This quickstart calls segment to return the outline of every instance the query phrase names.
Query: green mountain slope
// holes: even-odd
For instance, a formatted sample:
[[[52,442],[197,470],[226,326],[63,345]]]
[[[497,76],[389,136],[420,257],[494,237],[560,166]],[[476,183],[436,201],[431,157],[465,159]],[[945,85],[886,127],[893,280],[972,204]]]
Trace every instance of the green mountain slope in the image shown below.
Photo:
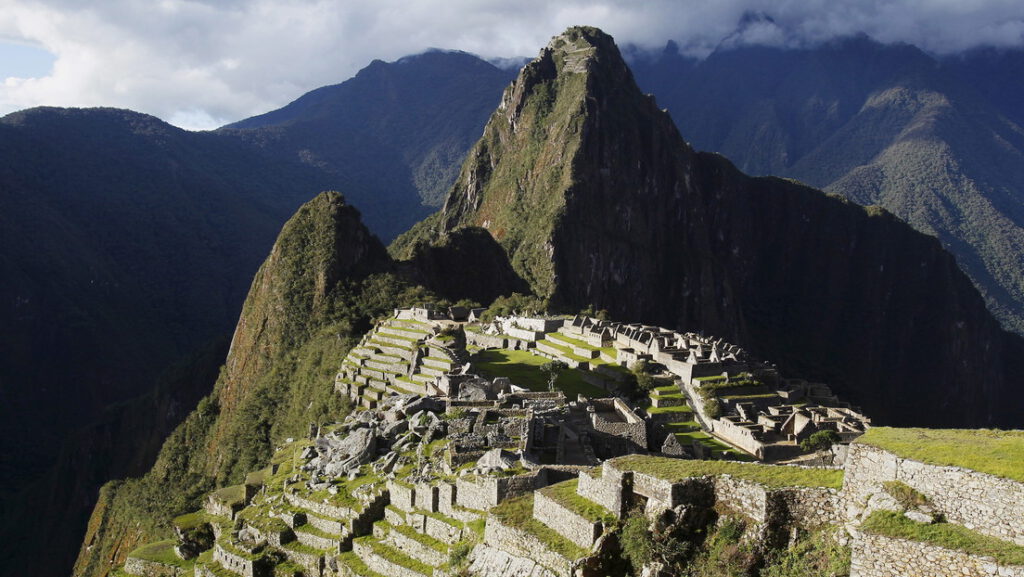
[[[110,561],[120,562],[136,543],[169,534],[169,518],[195,508],[198,498],[211,488],[241,482],[246,472],[260,468],[281,439],[305,435],[309,425],[325,414],[343,414],[344,407],[330,385],[341,358],[368,328],[374,316],[386,314],[395,303],[420,301],[429,297],[420,289],[410,288],[389,271],[393,266],[383,246],[360,222],[359,213],[337,193],[323,193],[302,207],[285,226],[266,261],[257,274],[239,320],[228,356],[214,389],[165,442],[154,467],[142,478],[108,484],[102,491],[73,574],[78,575],[104,575],[110,568]]]
[[[82,425],[108,405],[147,392],[158,375],[174,361],[227,334],[245,291],[244,280],[258,265],[282,217],[326,182],[299,165],[272,161],[245,146],[211,134],[186,133],[149,116],[124,111],[37,109],[9,115],[0,120],[0,154],[5,159],[0,174],[0,304],[0,392],[0,447],[5,455],[1,475],[5,496],[47,467],[64,435]]]

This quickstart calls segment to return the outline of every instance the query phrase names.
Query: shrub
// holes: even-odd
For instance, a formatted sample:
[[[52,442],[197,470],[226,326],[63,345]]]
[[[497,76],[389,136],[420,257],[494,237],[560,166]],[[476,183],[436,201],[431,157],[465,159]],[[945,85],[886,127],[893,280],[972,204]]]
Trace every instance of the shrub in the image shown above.
[[[707,417],[713,419],[717,419],[721,417],[723,413],[721,402],[716,397],[706,400],[704,407]]]
[[[887,481],[883,483],[883,489],[906,509],[913,509],[929,503],[928,497],[903,482],[902,481]]]
[[[801,449],[805,452],[811,452],[829,449],[833,445],[841,442],[841,438],[835,431],[829,430],[821,430],[812,434],[807,438],[800,442]]]
[[[645,394],[649,394],[654,387],[655,379],[650,373],[650,368],[646,360],[638,360],[629,368],[635,379],[637,390]]]

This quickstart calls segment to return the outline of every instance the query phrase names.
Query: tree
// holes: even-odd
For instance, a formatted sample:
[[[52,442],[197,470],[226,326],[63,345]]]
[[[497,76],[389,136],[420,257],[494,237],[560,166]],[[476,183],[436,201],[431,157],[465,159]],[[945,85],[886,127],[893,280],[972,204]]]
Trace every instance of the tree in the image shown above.
[[[650,372],[650,368],[648,363],[645,359],[640,359],[631,365],[630,370],[636,381],[637,390],[647,395],[652,390],[654,383],[654,379]]]
[[[835,431],[829,430],[821,430],[812,434],[807,438],[800,442],[800,446],[802,450],[806,452],[819,451],[830,449],[832,445],[841,442],[841,438]]]
[[[548,377],[548,391],[555,391],[555,383],[562,372],[569,367],[564,362],[558,361],[551,361],[540,366],[540,370]]]

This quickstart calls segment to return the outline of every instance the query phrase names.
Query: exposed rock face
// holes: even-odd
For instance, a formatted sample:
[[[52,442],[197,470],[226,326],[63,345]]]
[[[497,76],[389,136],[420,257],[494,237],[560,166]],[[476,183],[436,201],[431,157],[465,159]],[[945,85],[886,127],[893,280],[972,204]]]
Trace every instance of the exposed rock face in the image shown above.
[[[466,226],[485,227],[508,254],[513,268],[537,293],[566,308],[605,307],[613,316],[720,335],[766,358],[778,359],[785,371],[829,380],[841,395],[860,404],[881,423],[945,425],[1009,424],[1022,399],[1009,383],[1013,359],[1022,357],[1022,342],[1000,330],[974,288],[935,239],[917,233],[885,212],[868,210],[781,179],[746,177],[720,156],[694,152],[681,138],[669,117],[637,89],[611,38],[595,29],[574,28],[554,39],[509,87],[446,201],[437,235],[440,239]]]

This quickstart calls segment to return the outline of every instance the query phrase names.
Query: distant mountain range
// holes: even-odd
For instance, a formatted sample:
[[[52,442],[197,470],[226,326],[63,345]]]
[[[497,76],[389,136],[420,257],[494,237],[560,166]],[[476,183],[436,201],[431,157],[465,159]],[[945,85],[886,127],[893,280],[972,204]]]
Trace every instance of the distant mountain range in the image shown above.
[[[787,176],[847,197],[862,205],[881,205],[921,231],[939,238],[980,289],[989,307],[1009,329],[1024,331],[1024,124],[1024,81],[1024,51],[997,52],[989,49],[939,60],[909,45],[882,45],[863,36],[835,41],[813,49],[794,50],[760,47],[745,47],[719,51],[700,61],[680,56],[671,45],[658,57],[636,57],[633,65],[641,87],[657,96],[660,105],[667,108],[686,137],[696,148],[721,152],[750,174]]]
[[[186,133],[149,116],[121,110],[32,109],[0,118],[0,351],[0,487],[5,491],[2,565],[13,569],[35,546],[17,538],[26,514],[71,528],[54,543],[53,565],[39,574],[66,574],[97,483],[113,475],[139,474],[154,457],[157,443],[212,386],[211,351],[226,340],[259,263],[287,217],[321,190],[338,188],[374,234],[387,243],[440,206],[513,74],[465,53],[435,51],[389,63],[376,61],[345,83],[315,90],[281,109],[207,133]],[[988,307],[1009,329],[1024,328],[1024,207],[1024,135],[1024,52],[982,50],[941,60],[905,45],[886,46],[860,36],[801,51],[758,47],[723,49],[700,61],[681,56],[671,45],[660,55],[626,51],[639,88],[652,93],[694,148],[721,152],[747,173],[788,176],[867,204],[879,204],[922,231],[937,236],[980,289]],[[443,293],[465,289],[441,284],[454,277],[452,253],[489,268],[486,281],[473,280],[473,296],[490,295],[512,286],[554,291],[559,279],[541,274],[542,254],[509,250],[510,262],[494,264],[497,247],[479,242],[480,230],[451,228],[447,245],[422,245],[416,278]],[[925,310],[906,299],[891,301],[872,318],[927,323],[944,339],[978,319],[951,317],[944,312],[969,310],[936,297]],[[688,309],[663,324],[703,321],[734,336],[765,337],[762,328],[791,321],[766,294],[747,315],[760,315],[762,327],[732,324],[724,310],[717,321]],[[901,266],[910,271],[938,265],[939,257],[916,261],[895,258],[913,239],[900,233],[874,246],[878,259],[852,265],[838,249],[815,270],[836,272],[843,266]],[[765,355],[800,369],[842,377],[842,371],[872,373],[851,357],[823,367],[814,359],[788,358],[780,341]],[[23,506],[47,469],[49,482],[73,485],[76,501]],[[973,347],[996,342],[965,334],[961,351],[982,375],[991,357]],[[801,255],[801,239],[758,229],[779,254]],[[900,361],[909,331],[863,366]],[[629,313],[654,319],[654,308],[666,306],[652,295],[629,301]],[[963,408],[972,423],[991,421],[991,395]],[[564,304],[605,304],[608,297],[582,285]],[[111,456],[101,465],[57,457],[87,450]],[[788,201],[749,215],[752,221],[777,209],[816,218]],[[134,443],[147,414],[158,431],[148,442]],[[778,261],[775,274],[805,274],[796,263]],[[842,339],[845,317],[830,320],[833,341]],[[855,298],[849,295],[804,293],[807,299]],[[971,388],[938,401],[947,408]],[[722,228],[742,238],[745,228]],[[855,232],[829,220],[843,235]],[[806,284],[807,291],[830,287]]]

